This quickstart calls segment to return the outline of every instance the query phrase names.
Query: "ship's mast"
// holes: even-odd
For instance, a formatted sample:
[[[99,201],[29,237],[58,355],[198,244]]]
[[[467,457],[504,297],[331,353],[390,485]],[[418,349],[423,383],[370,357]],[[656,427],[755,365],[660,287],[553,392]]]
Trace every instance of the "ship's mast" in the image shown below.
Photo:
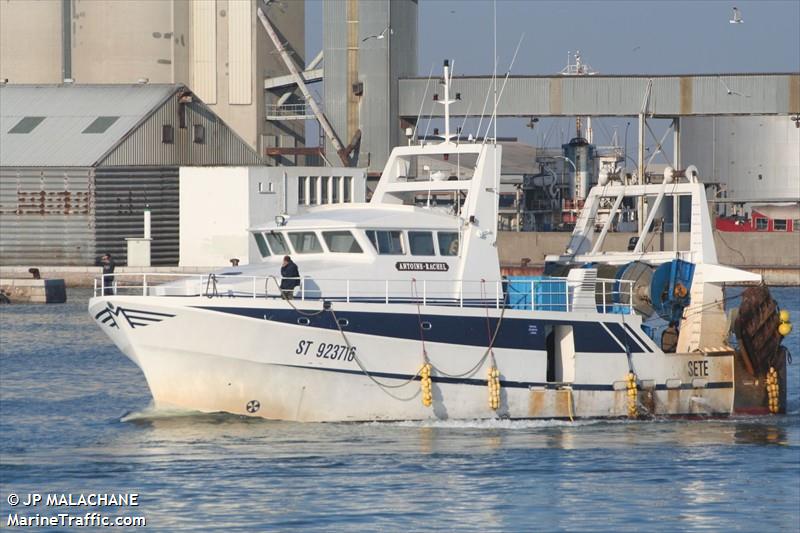
[[[445,59],[443,68],[444,86],[444,101],[443,101],[445,113],[445,131],[444,142],[450,142],[451,137],[450,130],[450,104],[454,101],[450,99],[450,84],[451,80],[449,60]]]

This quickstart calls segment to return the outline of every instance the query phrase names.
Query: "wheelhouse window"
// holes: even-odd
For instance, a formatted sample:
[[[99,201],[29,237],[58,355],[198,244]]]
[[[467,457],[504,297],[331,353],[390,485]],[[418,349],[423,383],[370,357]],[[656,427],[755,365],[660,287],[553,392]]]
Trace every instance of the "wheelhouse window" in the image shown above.
[[[363,253],[362,249],[350,231],[330,231],[322,233],[323,237],[330,252],[339,253]]]
[[[759,231],[767,231],[768,229],[768,220],[764,218],[758,218],[755,220],[756,226],[756,230]]]
[[[340,184],[341,178],[338,176],[334,176],[332,179],[332,203],[339,203],[340,195]]]
[[[774,231],[787,231],[787,220],[785,219],[774,219],[773,224]]]
[[[433,236],[431,232],[409,231],[408,233],[409,245],[411,254],[417,256],[431,256],[435,255],[434,249]]]
[[[402,243],[402,231],[391,231],[369,230],[365,233],[379,255],[404,255]]]
[[[273,253],[277,255],[284,254],[284,255],[288,253],[288,249],[284,238],[282,234],[273,231],[265,234],[268,243]]]
[[[457,256],[459,252],[459,232],[438,232],[437,236],[438,238],[439,255],[444,256]]]
[[[300,254],[313,253],[322,253],[323,250],[319,241],[315,233],[311,232],[293,232],[288,234],[290,242],[296,253]]]
[[[259,252],[262,257],[267,257],[271,255],[265,238],[263,233],[259,232],[253,233]]]

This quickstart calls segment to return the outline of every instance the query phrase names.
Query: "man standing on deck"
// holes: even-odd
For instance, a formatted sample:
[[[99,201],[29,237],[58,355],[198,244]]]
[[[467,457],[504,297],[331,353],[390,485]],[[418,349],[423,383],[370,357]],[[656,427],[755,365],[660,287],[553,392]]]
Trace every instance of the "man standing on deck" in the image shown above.
[[[283,259],[281,270],[281,276],[282,278],[280,286],[282,298],[290,301],[293,297],[294,288],[300,285],[300,277],[299,270],[296,264],[291,259],[287,254]]]
[[[115,263],[110,253],[106,253],[102,256],[101,261],[103,276],[103,287],[104,285],[103,295],[113,295],[115,291],[113,291]]]

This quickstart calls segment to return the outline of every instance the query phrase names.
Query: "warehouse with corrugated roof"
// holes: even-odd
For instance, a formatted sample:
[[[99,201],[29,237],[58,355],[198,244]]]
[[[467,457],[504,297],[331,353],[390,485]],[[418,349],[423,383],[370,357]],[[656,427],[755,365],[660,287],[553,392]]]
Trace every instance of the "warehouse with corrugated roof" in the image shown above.
[[[0,265],[92,265],[99,254],[110,251],[121,265],[126,263],[126,238],[143,236],[143,209],[149,205],[152,215],[152,264],[173,265],[178,263],[179,237],[179,166],[262,165],[262,159],[183,84],[96,85],[0,85]]]

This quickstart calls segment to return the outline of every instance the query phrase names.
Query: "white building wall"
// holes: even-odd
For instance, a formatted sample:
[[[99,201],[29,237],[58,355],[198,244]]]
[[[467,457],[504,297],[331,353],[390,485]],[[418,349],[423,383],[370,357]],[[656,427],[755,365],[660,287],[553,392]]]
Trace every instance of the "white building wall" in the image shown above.
[[[249,167],[181,167],[179,177],[180,200],[179,204],[180,222],[179,266],[217,267],[230,265],[230,258],[238,258],[245,264],[249,255],[247,233],[242,230],[247,227],[250,207],[247,202],[249,178]]]
[[[298,182],[313,176],[321,180],[336,176],[352,178],[351,203],[365,202],[366,172],[362,169],[323,167],[181,167],[179,177],[180,205],[180,222],[179,267],[207,267],[212,268],[229,266],[232,258],[238,258],[243,266],[260,257],[254,241],[247,230],[271,222],[278,213],[292,215],[307,210],[310,206],[298,205]]]

